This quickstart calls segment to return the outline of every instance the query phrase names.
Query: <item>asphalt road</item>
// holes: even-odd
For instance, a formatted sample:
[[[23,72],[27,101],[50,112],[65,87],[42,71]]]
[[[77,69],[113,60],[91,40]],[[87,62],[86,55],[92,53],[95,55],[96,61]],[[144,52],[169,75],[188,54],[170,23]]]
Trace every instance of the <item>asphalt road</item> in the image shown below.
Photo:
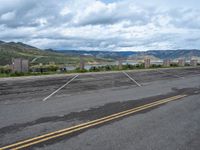
[[[139,112],[104,123],[99,125],[50,140],[25,148],[26,149],[52,149],[87,150],[92,149],[103,150],[120,150],[147,149],[186,150],[198,150],[200,146],[199,138],[200,134],[200,68],[186,68],[182,69],[168,69],[145,71],[127,71],[128,77],[123,72],[109,73],[79,74],[74,80],[75,75],[50,76],[46,77],[32,77],[21,79],[0,79],[0,147],[1,147],[34,137],[97,119],[151,103],[167,98],[178,95],[187,95],[186,97],[154,107],[143,110]],[[135,82],[139,83],[140,87]],[[44,101],[47,96],[48,98]]]

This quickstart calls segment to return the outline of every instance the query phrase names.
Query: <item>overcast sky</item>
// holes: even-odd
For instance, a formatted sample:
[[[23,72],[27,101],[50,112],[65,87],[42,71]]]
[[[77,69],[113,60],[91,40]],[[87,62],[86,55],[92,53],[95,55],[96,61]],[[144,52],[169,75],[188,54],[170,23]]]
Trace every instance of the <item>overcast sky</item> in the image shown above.
[[[49,48],[66,50],[69,49],[94,50],[124,50],[134,51],[158,49],[200,49],[200,0],[0,0],[0,40],[22,42],[44,49]]]

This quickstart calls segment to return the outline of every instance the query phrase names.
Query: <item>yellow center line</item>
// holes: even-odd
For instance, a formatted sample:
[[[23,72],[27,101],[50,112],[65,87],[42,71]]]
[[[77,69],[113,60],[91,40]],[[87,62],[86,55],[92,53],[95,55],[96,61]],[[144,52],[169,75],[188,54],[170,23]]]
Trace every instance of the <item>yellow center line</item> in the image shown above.
[[[0,150],[4,150],[10,148],[14,150],[22,149],[23,148],[40,143],[51,139],[69,134],[74,132],[88,128],[94,126],[107,122],[112,120],[126,116],[130,114],[131,114],[159,105],[175,100],[188,96],[186,95],[178,95],[176,96],[175,96],[161,100],[147,104],[131,109],[114,114],[98,119],[84,123],[71,127],[60,130],[46,134],[33,138],[23,141],[10,145],[0,148]]]

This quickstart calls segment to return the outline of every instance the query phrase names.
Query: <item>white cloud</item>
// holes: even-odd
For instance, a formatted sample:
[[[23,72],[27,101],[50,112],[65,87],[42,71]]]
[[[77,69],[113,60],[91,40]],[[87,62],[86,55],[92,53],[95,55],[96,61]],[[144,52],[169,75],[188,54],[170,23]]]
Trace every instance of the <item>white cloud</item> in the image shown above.
[[[48,22],[46,18],[38,18],[34,20],[33,23],[33,24],[37,24],[39,26],[44,26],[48,24]]]
[[[1,15],[0,19],[4,21],[9,21],[15,18],[15,12],[8,12],[6,13]]]
[[[200,30],[200,8],[197,7],[193,8],[188,3],[184,2],[180,5],[170,0],[163,2],[157,1],[149,3],[147,0],[142,1],[136,0],[115,1],[111,3],[98,0],[62,0],[58,1],[50,0],[43,0],[39,2],[36,0],[0,0],[1,5],[0,8],[0,40],[25,42],[42,48],[69,49],[108,50],[136,50],[159,49],[190,48],[199,48]]]
[[[60,12],[61,17],[62,16],[65,16],[71,13],[71,11],[67,6],[63,8]]]

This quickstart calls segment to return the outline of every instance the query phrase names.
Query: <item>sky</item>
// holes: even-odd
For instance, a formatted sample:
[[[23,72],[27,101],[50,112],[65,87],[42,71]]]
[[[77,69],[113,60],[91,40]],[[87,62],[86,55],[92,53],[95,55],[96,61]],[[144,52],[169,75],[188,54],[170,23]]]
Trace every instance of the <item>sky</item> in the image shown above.
[[[133,51],[156,50],[181,49],[200,49],[200,0],[0,0],[0,40],[7,41],[23,42],[42,49],[46,49],[50,48],[60,50],[93,50],[116,51]]]

